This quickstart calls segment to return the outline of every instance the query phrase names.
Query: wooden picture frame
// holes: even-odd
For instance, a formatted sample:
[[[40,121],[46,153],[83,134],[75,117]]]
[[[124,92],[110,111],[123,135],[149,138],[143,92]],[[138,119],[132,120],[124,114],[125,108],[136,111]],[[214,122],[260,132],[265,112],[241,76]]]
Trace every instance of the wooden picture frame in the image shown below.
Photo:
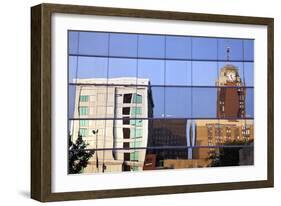
[[[273,56],[274,21],[272,18],[250,17],[208,14],[146,10],[128,9],[99,7],[70,5],[48,4],[41,4],[31,8],[31,198],[35,199],[42,202],[90,199],[100,198],[121,197],[148,195],[153,195],[196,192],[229,190],[259,188],[273,187],[274,181],[274,138],[274,79],[273,68],[274,54]],[[52,192],[52,164],[51,160],[52,152],[51,148],[52,120],[51,105],[52,99],[51,56],[51,29],[52,27],[51,18],[54,13],[60,13],[86,15],[111,16],[116,17],[128,17],[154,19],[177,20],[199,22],[210,22],[238,24],[263,25],[267,27],[267,76],[268,82],[267,87],[268,97],[267,101],[268,105],[267,111],[268,117],[267,128],[267,179],[259,181],[251,181],[208,184],[180,185],[175,185],[156,187],[125,189],[118,189],[56,193]]]

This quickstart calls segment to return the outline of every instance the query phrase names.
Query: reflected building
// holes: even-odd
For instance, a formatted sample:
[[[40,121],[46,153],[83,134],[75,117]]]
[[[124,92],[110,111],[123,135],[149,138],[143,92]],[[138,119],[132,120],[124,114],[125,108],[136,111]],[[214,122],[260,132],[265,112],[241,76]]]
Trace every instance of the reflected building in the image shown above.
[[[157,120],[153,120],[150,125],[150,129],[148,141],[148,148],[144,166],[144,170],[159,169],[163,169],[168,168],[164,164],[166,160],[187,159],[188,157],[188,152],[186,148],[187,144],[186,135],[186,120],[168,119],[161,119]]]
[[[254,127],[253,120],[233,120],[222,119],[218,120],[197,120],[195,128],[196,128],[196,146],[210,146],[210,148],[199,148],[193,150],[193,159],[206,159],[206,161],[209,161],[209,158],[217,152],[218,152],[218,148],[211,148],[214,146],[218,146],[223,145],[228,142],[241,141],[249,141],[247,142],[253,141],[254,137]]]
[[[245,98],[246,92],[245,85],[242,81],[238,71],[238,68],[231,64],[227,64],[221,69],[220,73],[219,78],[216,83],[217,88],[218,86],[217,95],[217,117],[220,118],[244,118],[245,116]]]
[[[197,159],[202,164],[198,166],[205,166],[210,165],[212,160],[210,158],[219,153],[219,149],[214,147],[233,142],[252,142],[254,139],[254,119],[244,119],[246,113],[245,109],[246,91],[245,82],[243,82],[239,74],[239,69],[231,64],[226,64],[220,71],[219,79],[216,81],[217,91],[217,119],[195,120],[195,132],[194,137],[196,146],[210,146],[210,148],[195,148],[192,152],[193,159]],[[252,157],[248,158],[248,162],[244,157],[239,164],[244,165],[249,165],[253,164],[253,151],[247,153],[252,155]]]
[[[253,155],[254,125],[254,120],[245,118],[246,114],[245,101],[247,97],[246,92],[245,82],[243,82],[239,74],[239,68],[238,68],[231,64],[226,64],[220,71],[218,80],[216,81],[217,91],[217,119],[207,119],[187,120],[187,145],[194,147],[189,149],[189,159],[184,158],[174,159],[165,158],[163,162],[164,167],[169,168],[185,168],[204,167],[208,167],[212,165],[213,157],[219,154],[220,150],[217,146],[222,146],[234,142],[252,142],[250,147],[246,148],[240,149],[238,155],[239,165],[252,165],[254,160]]]
[[[83,172],[87,173],[106,172],[131,171],[142,170],[144,162],[146,150],[142,148],[147,147],[149,122],[143,119],[153,116],[153,103],[151,93],[150,84],[148,79],[138,79],[138,85],[136,88],[136,78],[112,78],[108,79],[96,78],[90,79],[77,79],[74,113],[74,119],[77,118],[77,120],[72,120],[70,130],[73,142],[80,134],[89,146],[86,148],[96,150]],[[129,119],[131,118],[141,118],[139,119]]]

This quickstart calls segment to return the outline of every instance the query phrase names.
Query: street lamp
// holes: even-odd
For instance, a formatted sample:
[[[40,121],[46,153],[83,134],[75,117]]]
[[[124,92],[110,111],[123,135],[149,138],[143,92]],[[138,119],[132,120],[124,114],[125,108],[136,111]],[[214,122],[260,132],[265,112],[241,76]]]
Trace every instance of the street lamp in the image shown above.
[[[98,159],[98,153],[97,148],[98,144],[97,143],[98,137],[97,139],[98,130],[99,129],[95,130],[92,130],[92,132],[95,136],[96,134],[96,168],[98,169],[99,168]]]

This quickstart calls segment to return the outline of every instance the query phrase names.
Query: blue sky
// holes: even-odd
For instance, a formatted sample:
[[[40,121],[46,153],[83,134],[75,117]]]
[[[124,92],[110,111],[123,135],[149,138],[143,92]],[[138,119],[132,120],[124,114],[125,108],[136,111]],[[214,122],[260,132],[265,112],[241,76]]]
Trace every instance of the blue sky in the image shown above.
[[[153,98],[155,104],[154,113],[155,117],[161,117],[166,112],[166,116],[177,117],[215,117],[216,113],[216,88],[188,88],[188,86],[215,86],[215,82],[218,78],[219,71],[226,63],[230,63],[239,68],[240,77],[246,82],[246,86],[253,86],[254,58],[254,40],[238,39],[214,38],[179,36],[173,36],[133,34],[110,33],[90,32],[69,32],[69,71],[69,82],[73,82],[74,78],[103,78],[126,77],[149,78],[152,88]],[[246,106],[247,117],[253,117],[253,89],[247,89]],[[72,114],[74,97],[74,86],[69,87],[69,103],[70,115]],[[230,47],[229,62],[227,62],[227,54],[226,49]],[[170,86],[182,86],[180,87],[168,87]],[[156,84],[158,87],[152,87]]]

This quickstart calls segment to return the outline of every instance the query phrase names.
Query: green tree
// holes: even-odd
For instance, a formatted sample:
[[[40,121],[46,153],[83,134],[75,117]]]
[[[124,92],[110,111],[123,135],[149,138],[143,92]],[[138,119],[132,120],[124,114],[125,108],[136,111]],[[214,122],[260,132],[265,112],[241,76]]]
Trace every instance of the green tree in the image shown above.
[[[88,164],[89,159],[93,156],[94,152],[95,151],[91,151],[87,150],[86,149],[89,144],[88,144],[83,140],[81,135],[80,134],[75,142],[75,143],[71,141],[71,137],[69,135],[69,154],[68,161],[69,159],[68,166],[68,173],[71,174],[77,174],[82,172],[82,171]]]

